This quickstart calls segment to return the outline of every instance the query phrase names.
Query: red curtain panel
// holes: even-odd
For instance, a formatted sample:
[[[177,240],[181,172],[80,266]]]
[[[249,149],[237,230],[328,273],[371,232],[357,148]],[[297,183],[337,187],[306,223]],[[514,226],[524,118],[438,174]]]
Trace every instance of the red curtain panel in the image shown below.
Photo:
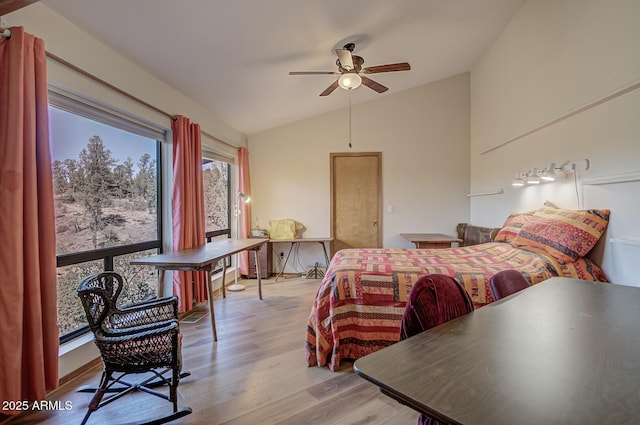
[[[238,150],[238,190],[243,193],[250,196],[251,190],[249,168],[249,153],[247,147],[240,147]],[[240,220],[239,227],[239,233],[238,238],[247,238],[250,232],[251,214],[251,202],[238,202],[239,214],[237,219]],[[243,275],[248,275],[248,266],[249,256],[247,250],[239,254],[239,272]]]
[[[173,142],[173,181],[172,202],[173,250],[175,251],[202,246],[205,242],[204,197],[202,172],[201,133],[199,124],[191,123],[188,118],[181,116],[175,116],[172,122]],[[198,302],[207,300],[206,276],[205,272],[175,271],[173,275],[173,293],[179,296],[179,311],[183,312],[192,309],[194,299]]]
[[[58,343],[55,226],[51,157],[48,130],[48,107],[45,48],[43,41],[25,32],[22,27],[13,27],[11,39],[0,37],[0,333],[0,400],[6,401],[45,400],[46,391],[58,386]],[[2,414],[15,414],[20,413],[9,404]]]

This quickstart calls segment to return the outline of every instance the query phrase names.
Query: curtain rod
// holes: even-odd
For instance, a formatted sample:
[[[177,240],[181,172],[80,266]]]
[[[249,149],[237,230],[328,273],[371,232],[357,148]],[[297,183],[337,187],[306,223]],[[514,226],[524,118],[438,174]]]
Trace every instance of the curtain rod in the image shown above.
[[[81,68],[54,54],[46,50],[46,56],[93,80],[114,91],[145,106],[170,118],[170,119],[175,120],[174,115],[167,112],[133,95]],[[237,146],[223,140],[201,129],[201,133],[214,140],[237,150]]]

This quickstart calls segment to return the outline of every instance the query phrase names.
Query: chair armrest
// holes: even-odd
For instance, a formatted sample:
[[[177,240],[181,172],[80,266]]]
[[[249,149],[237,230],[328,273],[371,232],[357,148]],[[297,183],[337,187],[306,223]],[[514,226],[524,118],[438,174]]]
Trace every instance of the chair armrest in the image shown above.
[[[128,311],[133,310],[139,308],[157,308],[167,306],[171,306],[175,314],[176,320],[178,316],[178,297],[174,295],[174,296],[159,298],[151,298],[143,301],[132,303],[122,306],[117,309],[120,311]]]
[[[174,322],[179,325],[178,321],[174,319],[164,321],[160,321],[152,323],[134,326],[117,328],[103,329],[100,330],[101,335],[105,337],[119,337],[138,334],[158,329],[165,329]]]
[[[119,334],[106,333],[102,331],[97,331],[95,334],[95,342],[98,343],[110,343],[108,344],[122,343],[138,341],[138,342],[150,338],[163,335],[178,335],[179,331],[179,325],[177,321],[173,321],[171,322],[167,322],[158,327],[147,327],[149,328],[142,327],[136,332]]]
[[[109,327],[104,331],[110,331],[114,329],[127,328],[178,319],[178,300],[177,296],[173,296],[129,305],[115,309],[105,323]]]

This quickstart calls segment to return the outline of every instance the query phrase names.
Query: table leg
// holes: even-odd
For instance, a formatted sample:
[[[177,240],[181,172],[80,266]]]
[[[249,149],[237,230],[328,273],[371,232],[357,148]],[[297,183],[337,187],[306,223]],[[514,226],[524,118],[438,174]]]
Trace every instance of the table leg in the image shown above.
[[[261,300],[263,299],[262,295],[261,274],[259,256],[259,250],[254,250],[254,255],[256,268],[256,272],[258,283],[258,287],[259,299]]]
[[[320,243],[322,246],[326,262],[326,267],[328,268],[330,260],[329,261],[329,256],[328,256],[325,244],[325,242],[320,242]]]
[[[159,278],[157,290],[157,296],[158,298],[162,298],[164,293],[164,286],[165,270],[166,269],[162,268],[159,271]]]
[[[279,273],[276,277],[275,282],[277,282],[278,278],[282,276],[287,264],[288,260],[289,257],[294,246],[297,242],[292,242],[290,246],[290,248],[285,259],[285,261]]]
[[[214,342],[217,341],[217,331],[215,321],[214,304],[214,300],[213,293],[214,295],[211,268],[206,271],[207,287],[208,293],[209,309]]]
[[[226,277],[226,270],[227,258],[225,257],[223,257],[222,262],[223,260],[222,280],[221,285],[222,283],[222,290],[223,298],[226,298],[226,281],[225,283]]]

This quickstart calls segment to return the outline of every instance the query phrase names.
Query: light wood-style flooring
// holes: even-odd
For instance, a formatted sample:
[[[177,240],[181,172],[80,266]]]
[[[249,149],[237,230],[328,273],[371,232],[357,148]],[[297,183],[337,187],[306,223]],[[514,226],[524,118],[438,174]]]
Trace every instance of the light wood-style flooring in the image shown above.
[[[308,425],[321,424],[386,424],[391,425],[416,424],[418,416],[416,412],[381,394],[376,387],[353,373],[351,363],[344,362],[340,371],[332,372],[325,368],[307,367],[305,360],[305,330],[313,299],[320,280],[292,278],[263,280],[263,301],[258,300],[256,280],[245,280],[246,290],[242,292],[228,292],[226,299],[217,298],[214,304],[219,341],[213,342],[209,317],[205,315],[196,323],[181,323],[183,338],[183,369],[191,372],[191,376],[182,379],[179,386],[180,406],[191,406],[193,413],[171,423],[177,424],[221,424],[229,425],[252,424]],[[98,383],[102,367],[97,366],[54,392],[51,399],[72,403],[69,411],[47,411],[31,413],[10,420],[9,425],[38,424],[79,424],[85,413],[91,394],[74,392],[79,386]],[[93,413],[88,424],[108,424],[132,422],[170,412],[171,403],[143,393],[132,393]],[[206,302],[197,308],[207,311]]]

